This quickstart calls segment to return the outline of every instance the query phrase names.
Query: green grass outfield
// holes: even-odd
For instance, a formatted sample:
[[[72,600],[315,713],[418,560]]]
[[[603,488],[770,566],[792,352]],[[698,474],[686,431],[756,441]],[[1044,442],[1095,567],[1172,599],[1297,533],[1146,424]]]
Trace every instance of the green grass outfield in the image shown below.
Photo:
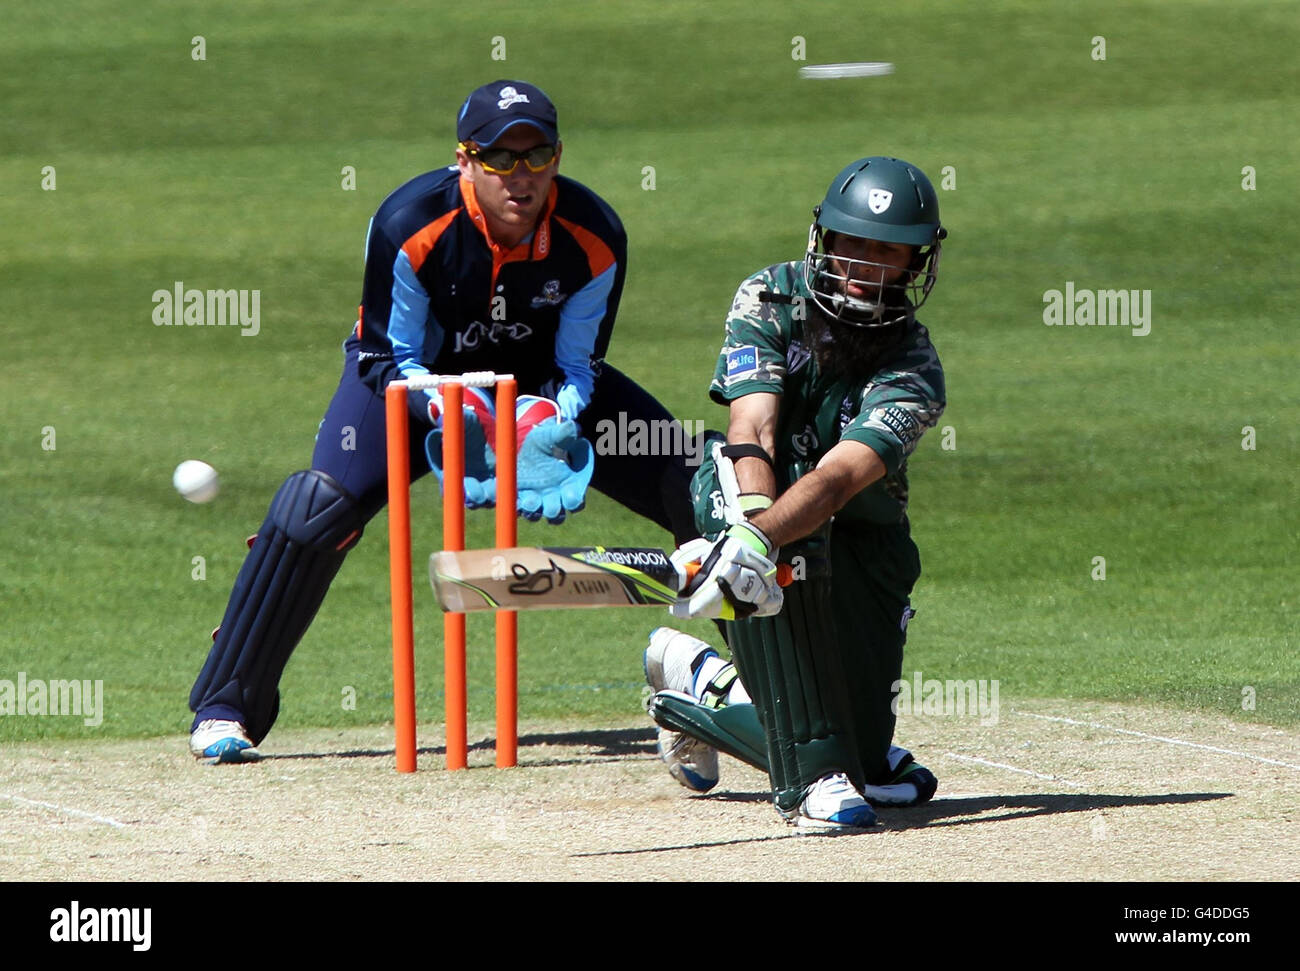
[[[1141,700],[1283,725],[1300,721],[1296,624],[1298,426],[1296,250],[1300,249],[1299,27],[1293,2],[913,2],[876,15],[858,3],[452,4],[68,2],[7,4],[0,48],[0,293],[0,679],[102,679],[106,710],[102,727],[73,718],[0,717],[0,739],[181,734],[189,727],[186,700],[245,548],[282,478],[307,463],[359,296],[365,224],[385,194],[405,179],[451,160],[454,112],[469,88],[502,75],[535,80],[557,100],[566,144],[563,169],[607,197],[631,233],[630,274],[610,356],[684,419],[725,420],[704,395],[733,288],[749,271],[802,253],[811,208],[841,165],[863,154],[897,154],[956,184],[940,193],[949,236],[938,287],[923,313],[947,369],[954,450],[931,432],[913,458],[913,524],[925,567],[904,669],[931,678],[998,678],[1003,696]],[[383,515],[349,560],[284,678],[282,726],[378,724],[392,718]],[[521,717],[589,724],[637,709],[645,633],[664,615],[643,611],[531,614],[521,617]],[[180,280],[188,287],[261,290],[261,331],[153,326],[151,294]],[[1043,326],[1043,293],[1065,286],[1151,290],[1152,331]],[[522,524],[520,542],[665,544],[661,531],[599,497],[561,529]],[[441,718],[440,617],[424,584],[417,586],[421,720]],[[898,65],[892,77],[820,82],[797,80],[796,37],[806,42],[806,63],[885,59]],[[176,496],[169,475],[182,458],[207,459],[224,477],[220,499],[198,507]],[[490,623],[471,624],[473,717],[491,712]],[[416,487],[418,559],[437,547],[438,493],[431,481]],[[470,539],[486,544],[491,523],[474,520]],[[343,166],[356,167],[356,191],[341,190]],[[54,166],[56,190],[42,190],[42,167]],[[492,60],[494,36],[504,36],[506,61]],[[191,58],[193,37],[204,39],[207,60]],[[1243,190],[1243,167],[1254,167],[1257,189]]]

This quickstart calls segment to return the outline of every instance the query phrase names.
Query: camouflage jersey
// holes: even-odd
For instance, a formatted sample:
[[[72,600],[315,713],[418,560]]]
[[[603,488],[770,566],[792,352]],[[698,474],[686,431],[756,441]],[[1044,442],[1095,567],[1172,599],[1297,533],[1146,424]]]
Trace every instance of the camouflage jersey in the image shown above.
[[[821,375],[805,334],[806,315],[817,312],[805,285],[802,261],[772,265],[745,280],[738,290],[728,317],[725,339],[710,388],[710,397],[721,405],[753,392],[782,394],[776,434],[776,465],[779,490],[783,491],[814,466],[839,440],[848,439],[867,445],[881,457],[887,475],[858,493],[836,515],[836,519],[884,524],[900,522],[906,514],[908,495],[906,462],[924,431],[936,424],[946,405],[943,371],[925,326],[911,319],[901,343],[885,357],[872,376],[831,379]]]

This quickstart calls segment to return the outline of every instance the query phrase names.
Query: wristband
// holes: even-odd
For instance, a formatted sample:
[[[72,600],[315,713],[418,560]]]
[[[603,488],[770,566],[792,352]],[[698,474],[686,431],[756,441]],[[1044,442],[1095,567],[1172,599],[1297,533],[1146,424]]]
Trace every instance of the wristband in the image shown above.
[[[766,558],[771,555],[773,545],[764,532],[750,521],[733,525],[726,531],[726,536],[737,540],[756,553]]]
[[[775,471],[775,465],[773,459],[769,453],[759,445],[750,443],[724,445],[721,450],[721,456],[734,460],[744,457],[752,457],[762,459]]]

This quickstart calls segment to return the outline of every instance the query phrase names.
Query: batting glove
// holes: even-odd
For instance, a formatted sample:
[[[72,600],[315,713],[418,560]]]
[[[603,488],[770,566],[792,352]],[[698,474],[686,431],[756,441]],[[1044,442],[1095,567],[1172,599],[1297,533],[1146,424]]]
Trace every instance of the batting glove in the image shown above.
[[[465,450],[465,466],[464,487],[466,508],[472,509],[495,506],[496,498],[495,455],[490,446],[478,416],[470,406],[464,406]],[[429,464],[441,487],[444,482],[443,457],[443,430],[438,426],[426,436],[425,449]]]
[[[594,471],[595,455],[591,444],[581,436],[575,422],[550,418],[540,423],[529,432],[519,449],[517,466],[518,513],[532,522],[545,517],[552,525],[563,522],[568,513],[579,511],[585,506],[585,493]]]
[[[777,579],[774,548],[762,530],[750,523],[737,523],[716,540],[698,539],[685,544],[672,555],[671,560],[680,575],[682,599],[669,607],[670,613],[677,618],[711,618],[735,620],[753,616],[769,616],[779,613],[783,605],[783,594]]]

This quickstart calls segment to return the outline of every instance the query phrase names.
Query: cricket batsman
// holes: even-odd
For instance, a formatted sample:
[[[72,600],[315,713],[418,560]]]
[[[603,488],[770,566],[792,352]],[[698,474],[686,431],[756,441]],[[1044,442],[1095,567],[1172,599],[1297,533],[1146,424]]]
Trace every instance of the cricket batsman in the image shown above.
[[[936,281],[943,230],[935,190],[920,168],[895,158],[874,156],[853,161],[835,177],[814,214],[804,259],[772,265],[743,281],[732,304],[709,396],[730,407],[726,443],[716,442],[692,482],[698,538],[680,547],[672,557],[686,581],[688,564],[699,564],[676,615],[724,619],[734,667],[702,641],[666,627],[653,632],[645,659],[652,717],[661,725],[660,754],[681,784],[702,792],[717,782],[717,749],[768,770],[776,809],[790,824],[816,829],[871,826],[877,819],[871,804],[911,805],[931,798],[938,782],[903,749],[892,745],[896,717],[892,706],[920,563],[908,522],[907,460],[925,430],[935,426],[946,405],[943,371],[927,330],[915,317]],[[778,564],[789,564],[793,582],[777,585]]]

